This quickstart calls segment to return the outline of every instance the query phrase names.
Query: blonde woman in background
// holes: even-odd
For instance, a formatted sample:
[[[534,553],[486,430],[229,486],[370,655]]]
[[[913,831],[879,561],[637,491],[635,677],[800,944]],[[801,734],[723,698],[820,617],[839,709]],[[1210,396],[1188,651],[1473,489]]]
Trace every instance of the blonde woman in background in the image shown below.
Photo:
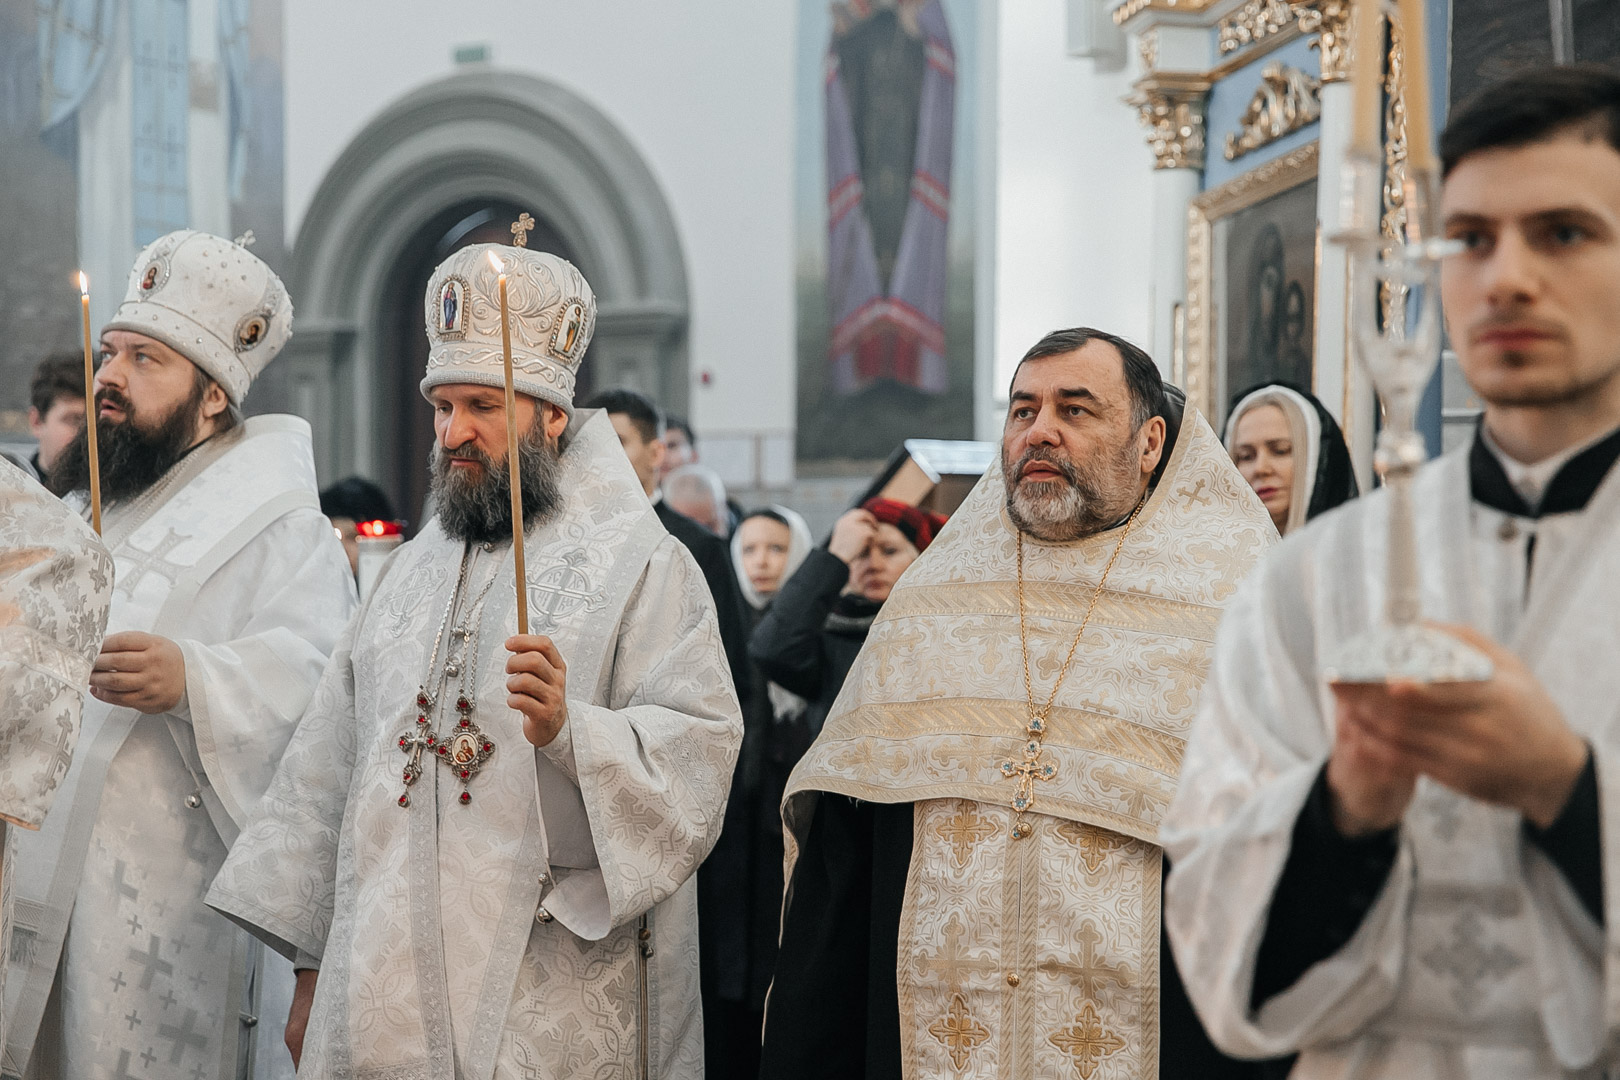
[[[1280,382],[1260,386],[1242,395],[1230,413],[1224,442],[1240,473],[1260,497],[1280,534],[1285,536],[1318,515],[1356,497],[1359,492],[1348,450],[1335,419],[1313,395]]]

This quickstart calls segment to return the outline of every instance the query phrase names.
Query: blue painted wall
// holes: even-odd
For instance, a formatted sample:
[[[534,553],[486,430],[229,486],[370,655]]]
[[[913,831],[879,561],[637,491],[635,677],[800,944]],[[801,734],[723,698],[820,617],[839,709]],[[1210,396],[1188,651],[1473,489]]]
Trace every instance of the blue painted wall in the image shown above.
[[[1432,110],[1435,124],[1443,126],[1448,97],[1450,0],[1428,0],[1425,15]],[[1442,369],[1438,366],[1426,389],[1418,410],[1417,426],[1424,438],[1431,458],[1442,452],[1443,411]]]
[[[1264,147],[1229,161],[1224,156],[1226,135],[1238,132],[1241,119],[1260,83],[1262,70],[1270,63],[1278,62],[1313,75],[1319,75],[1320,61],[1308,38],[1301,38],[1262,56],[1214,85],[1209,94],[1206,112],[1207,149],[1203,185],[1205,189],[1216,187],[1268,161],[1282,156],[1318,138],[1320,124],[1313,123]]]

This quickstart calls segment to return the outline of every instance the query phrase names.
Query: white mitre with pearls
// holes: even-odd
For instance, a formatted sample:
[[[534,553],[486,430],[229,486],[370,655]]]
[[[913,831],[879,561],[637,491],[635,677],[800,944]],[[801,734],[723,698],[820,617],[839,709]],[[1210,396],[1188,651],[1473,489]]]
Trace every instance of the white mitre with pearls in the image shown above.
[[[592,289],[575,266],[558,256],[521,247],[482,243],[457,250],[434,271],[426,291],[426,326],[431,348],[425,377],[420,385],[424,395],[437,385],[460,383],[505,387],[498,272],[488,256],[492,251],[504,266],[508,279],[508,302],[515,392],[554,403],[572,417],[576,374],[596,324],[596,303]]]
[[[247,250],[251,232],[239,243],[194,230],[178,230],[158,238],[141,252],[132,269],[125,298],[104,330],[125,330],[151,337],[179,352],[218,383],[233,404],[240,405],[254,379],[280,351],[292,333],[293,308],[282,281],[267,264]]]

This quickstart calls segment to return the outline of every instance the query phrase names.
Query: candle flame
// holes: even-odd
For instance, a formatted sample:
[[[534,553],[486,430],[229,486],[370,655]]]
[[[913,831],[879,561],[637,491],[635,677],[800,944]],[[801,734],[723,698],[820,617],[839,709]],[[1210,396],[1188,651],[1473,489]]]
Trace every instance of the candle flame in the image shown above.
[[[505,266],[502,260],[498,257],[494,251],[489,251],[487,254],[492,265],[498,274],[505,274]]]
[[[78,274],[78,279],[81,296],[88,296],[88,279],[86,273],[81,270]]]

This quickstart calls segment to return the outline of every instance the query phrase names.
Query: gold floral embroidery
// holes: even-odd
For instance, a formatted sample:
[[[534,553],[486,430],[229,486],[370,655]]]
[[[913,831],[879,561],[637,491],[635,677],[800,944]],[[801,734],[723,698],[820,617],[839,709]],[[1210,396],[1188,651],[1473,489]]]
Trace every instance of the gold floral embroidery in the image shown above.
[[[1094,920],[1086,919],[1074,936],[1081,946],[1074,963],[1051,961],[1041,964],[1042,969],[1063,973],[1069,976],[1084,998],[1098,1001],[1103,999],[1109,983],[1122,989],[1130,989],[1136,980],[1129,962],[1109,964],[1098,947],[1103,943],[1104,937]]]
[[[1089,1080],[1095,1073],[1102,1058],[1117,1053],[1126,1047],[1124,1040],[1103,1026],[1101,1019],[1090,1002],[1086,1002],[1071,1025],[1060,1030],[1049,1037],[1049,1042],[1072,1059],[1081,1080]]]
[[[1129,842],[1128,838],[1118,833],[1097,827],[1088,823],[1064,820],[1056,828],[1057,836],[1076,845],[1089,874],[1095,875],[1103,864],[1109,852],[1121,849]]]
[[[956,813],[936,828],[936,835],[951,846],[953,864],[960,869],[966,868],[973,845],[994,836],[998,831],[996,826],[976,812],[973,802],[964,800]]]
[[[994,961],[969,958],[963,947],[963,939],[967,930],[958,913],[953,912],[943,931],[943,940],[939,953],[919,964],[919,974],[926,976],[938,974],[948,989],[959,992],[963,986],[963,973],[999,972],[999,967]]]
[[[1143,659],[1149,670],[1166,675],[1173,685],[1165,697],[1166,702],[1177,712],[1193,709],[1208,670],[1209,658],[1207,650],[1200,649],[1195,651],[1164,649],[1144,654]]]
[[[1101,790],[1120,793],[1117,797],[1126,805],[1126,812],[1132,819],[1157,821],[1168,804],[1169,793],[1161,779],[1143,769],[1128,767],[1123,768],[1111,763],[1107,770],[1097,770],[1096,781]]]
[[[947,1014],[929,1026],[929,1033],[947,1047],[953,1066],[959,1070],[964,1068],[972,1051],[990,1038],[990,1031],[969,1014],[963,994],[954,993]]]

